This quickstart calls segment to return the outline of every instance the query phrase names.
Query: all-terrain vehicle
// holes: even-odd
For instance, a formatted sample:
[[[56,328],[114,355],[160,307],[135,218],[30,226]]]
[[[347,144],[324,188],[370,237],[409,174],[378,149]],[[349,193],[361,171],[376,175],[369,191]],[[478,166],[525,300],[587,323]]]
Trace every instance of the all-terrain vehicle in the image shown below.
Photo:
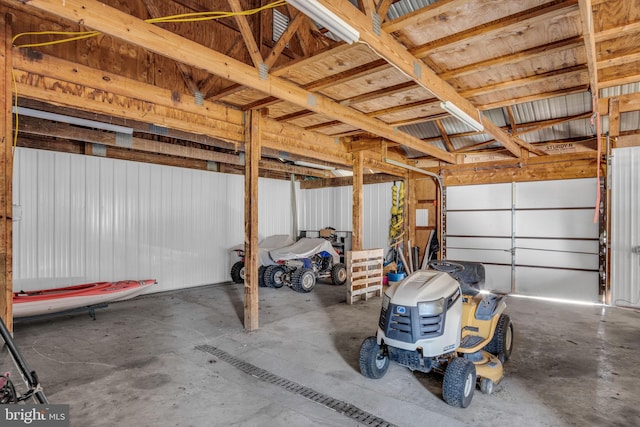
[[[361,345],[359,355],[360,372],[367,377],[377,379],[385,375],[391,360],[411,369],[427,373],[433,371],[444,373],[443,388],[443,398],[446,403],[458,407],[467,407],[471,402],[477,383],[483,393],[490,394],[504,376],[503,364],[511,356],[513,341],[513,326],[509,316],[503,312],[506,307],[504,295],[486,294],[478,292],[485,279],[484,266],[478,263],[433,260],[428,265],[434,270],[418,270],[399,283],[390,287],[384,293],[376,336],[366,338]]]
[[[263,278],[267,266],[275,264],[271,259],[269,255],[269,251],[275,249],[288,246],[294,243],[289,235],[272,235],[262,240],[259,244],[258,262],[259,268],[259,286],[265,286]],[[232,280],[236,283],[244,283],[245,277],[245,252],[244,243],[231,248],[231,251],[236,253],[239,260],[234,263],[230,272]]]
[[[264,272],[264,280],[265,286],[277,288],[287,285],[297,292],[308,293],[314,288],[318,279],[330,278],[334,285],[343,285],[347,279],[347,273],[345,264],[340,262],[340,257],[329,241],[322,238],[302,238],[292,245],[270,251],[270,256],[278,264],[268,266]]]

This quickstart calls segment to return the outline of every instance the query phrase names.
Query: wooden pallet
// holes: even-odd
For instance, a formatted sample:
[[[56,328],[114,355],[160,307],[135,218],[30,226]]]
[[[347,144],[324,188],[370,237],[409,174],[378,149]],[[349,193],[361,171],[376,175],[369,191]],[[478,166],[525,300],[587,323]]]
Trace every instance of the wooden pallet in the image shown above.
[[[356,301],[363,300],[367,300],[372,297],[382,297],[383,259],[384,252],[382,248],[362,251],[351,251],[347,252],[347,272],[348,276],[347,283],[347,304],[352,304]]]

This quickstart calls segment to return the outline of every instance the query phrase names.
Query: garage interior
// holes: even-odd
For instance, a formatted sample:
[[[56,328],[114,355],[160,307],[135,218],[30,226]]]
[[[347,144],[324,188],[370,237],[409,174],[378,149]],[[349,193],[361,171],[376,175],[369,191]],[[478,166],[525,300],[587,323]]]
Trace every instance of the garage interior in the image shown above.
[[[71,425],[514,425],[640,425],[635,383],[640,301],[638,233],[640,198],[640,2],[636,0],[472,1],[448,0],[329,0],[289,1],[252,0],[0,1],[1,72],[0,222],[0,314],[25,358],[37,372],[50,402],[69,404]],[[258,244],[268,235],[287,235],[294,238],[330,227],[347,236],[353,252],[383,247],[388,254],[393,188],[404,187],[401,251],[419,266],[432,235],[439,237],[438,258],[484,263],[487,289],[505,294],[515,329],[514,352],[495,391],[487,396],[477,390],[470,408],[453,408],[442,401],[442,375],[414,372],[393,364],[383,379],[366,379],[358,370],[359,343],[376,331],[381,295],[352,302],[348,289],[321,279],[310,293],[259,286]],[[14,319],[12,294],[92,282],[157,279],[145,295],[95,310],[95,321],[85,312],[44,318]],[[232,247],[245,242],[244,284],[231,281],[230,268],[237,259]],[[3,351],[0,368],[14,372],[12,360]]]

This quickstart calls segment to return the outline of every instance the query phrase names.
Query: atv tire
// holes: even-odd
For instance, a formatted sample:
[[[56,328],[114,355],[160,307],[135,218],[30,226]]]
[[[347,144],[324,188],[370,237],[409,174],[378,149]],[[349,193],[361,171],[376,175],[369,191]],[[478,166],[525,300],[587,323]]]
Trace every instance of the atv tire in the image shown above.
[[[390,363],[388,356],[384,354],[384,351],[378,343],[376,337],[372,336],[365,339],[360,346],[359,355],[359,365],[360,371],[366,378],[378,379],[383,377],[386,373],[389,367]]]
[[[331,278],[334,285],[342,285],[346,282],[347,278],[347,272],[345,264],[341,263],[333,265],[331,272]]]
[[[464,408],[468,407],[472,400],[476,385],[476,372],[475,365],[470,361],[460,357],[455,357],[448,365],[445,371],[443,383],[443,398],[446,403],[452,406]]]
[[[234,263],[231,269],[231,277],[234,283],[244,283],[245,275],[245,265],[244,261],[236,261],[238,262]]]
[[[316,278],[314,273],[312,269],[306,268],[299,268],[292,273],[291,282],[291,286],[295,291],[303,293],[307,293],[311,291],[315,286],[316,282]]]
[[[259,287],[266,287],[265,280],[265,271],[267,267],[265,266],[259,266],[258,273],[258,279]]]
[[[503,363],[507,361],[511,356],[513,345],[513,325],[508,314],[501,314],[498,320],[493,338],[485,348],[486,351],[496,356]]]
[[[281,288],[284,283],[283,277],[284,279],[285,269],[280,265],[272,265],[267,267],[264,273],[264,282],[266,287],[277,288]]]

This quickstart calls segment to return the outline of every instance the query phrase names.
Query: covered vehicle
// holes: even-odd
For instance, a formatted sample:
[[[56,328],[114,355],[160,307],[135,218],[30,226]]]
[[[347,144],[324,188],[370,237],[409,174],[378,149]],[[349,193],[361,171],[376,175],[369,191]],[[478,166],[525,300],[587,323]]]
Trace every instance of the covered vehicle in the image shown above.
[[[258,254],[259,276],[259,280],[260,286],[264,286],[263,275],[267,266],[276,264],[271,258],[269,254],[271,250],[291,245],[294,243],[293,239],[288,235],[282,234],[280,235],[272,235],[260,241]],[[236,283],[243,283],[245,278],[245,252],[244,243],[231,248],[231,251],[235,252],[240,259],[240,260],[234,263],[231,269],[231,274],[232,280]]]
[[[310,292],[315,286],[317,279],[330,278],[335,285],[343,285],[347,279],[346,265],[340,262],[340,256],[329,241],[323,238],[302,238],[294,244],[269,251],[271,259],[278,264],[268,266],[264,272],[264,282],[266,286],[278,288],[285,284],[298,292]]]

